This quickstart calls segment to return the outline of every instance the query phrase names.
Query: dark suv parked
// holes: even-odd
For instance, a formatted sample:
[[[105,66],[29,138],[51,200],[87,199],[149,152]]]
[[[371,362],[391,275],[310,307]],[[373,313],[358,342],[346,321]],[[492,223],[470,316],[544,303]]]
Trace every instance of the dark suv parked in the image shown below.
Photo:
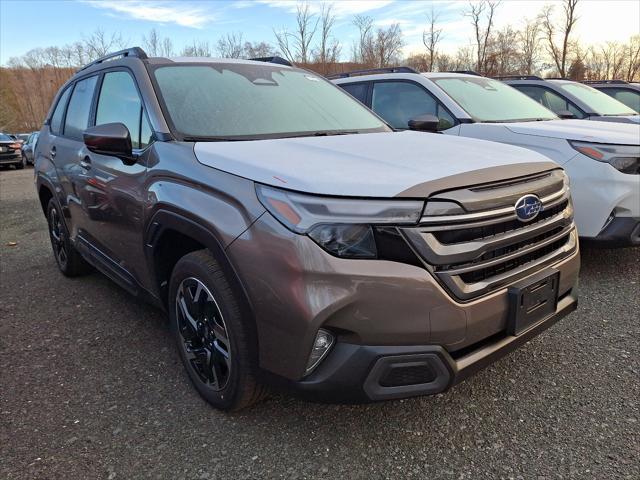
[[[198,392],[218,409],[238,409],[259,399],[267,382],[293,387],[320,400],[369,401],[441,392],[538,334],[576,308],[576,284],[579,266],[578,247],[567,178],[560,167],[535,152],[496,143],[411,132],[393,132],[383,121],[328,81],[277,58],[264,61],[148,58],[138,47],[103,58],[82,69],[60,90],[42,128],[36,150],[37,190],[48,221],[52,247],[60,270],[67,276],[77,276],[95,267],[131,293],[150,300],[168,313],[182,361]]]

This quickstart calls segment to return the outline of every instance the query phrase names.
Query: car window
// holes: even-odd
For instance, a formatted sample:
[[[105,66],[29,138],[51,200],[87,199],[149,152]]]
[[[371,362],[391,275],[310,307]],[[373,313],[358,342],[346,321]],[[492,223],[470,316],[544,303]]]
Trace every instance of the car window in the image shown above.
[[[454,125],[454,120],[448,112],[424,89],[415,83],[405,82],[376,82],[374,85],[372,101],[372,109],[382,117],[392,126],[399,129],[407,129],[409,120],[425,114],[433,115],[439,118],[438,130],[448,129]]]
[[[475,120],[482,122],[504,122],[558,119],[556,115],[540,104],[514,88],[501,82],[489,78],[470,76],[448,76],[429,78]]]
[[[618,115],[634,115],[637,113],[624,104],[598,90],[583,84],[571,82],[572,83],[561,83],[557,86],[562,90],[568,92],[583,102],[599,115],[611,116]]]
[[[319,76],[303,70],[271,64],[213,63],[206,65],[177,63],[173,65],[157,67],[154,72],[161,98],[175,130],[184,136],[205,140],[235,139],[242,140],[337,133],[387,131],[387,127],[365,107],[341,89]]]
[[[92,102],[97,76],[93,76],[79,81],[75,84],[67,110],[64,129],[64,135],[71,138],[82,140],[82,133],[88,126]]]
[[[640,92],[634,90],[617,88],[609,88],[603,91],[608,94],[635,111],[640,113]]]
[[[569,111],[578,119],[585,117],[585,114],[572,103],[554,92],[545,87],[529,85],[512,85],[517,89],[539,103],[543,105],[555,113],[558,113],[562,111]]]
[[[61,134],[61,129],[64,112],[70,92],[71,92],[71,88],[67,88],[60,97],[51,119],[50,123],[50,127],[51,133],[57,135]]]
[[[0,141],[5,142],[10,142],[14,140],[8,135],[0,133]]]
[[[131,135],[132,147],[136,149],[145,147],[151,142],[151,130],[148,123],[139,94],[133,79],[127,72],[119,71],[106,73],[103,80],[98,101],[96,116],[96,125],[116,122],[123,123],[128,129]]]
[[[366,105],[366,99],[368,88],[368,83],[356,83],[352,84],[344,84],[338,85],[342,88],[348,93],[362,103]]]

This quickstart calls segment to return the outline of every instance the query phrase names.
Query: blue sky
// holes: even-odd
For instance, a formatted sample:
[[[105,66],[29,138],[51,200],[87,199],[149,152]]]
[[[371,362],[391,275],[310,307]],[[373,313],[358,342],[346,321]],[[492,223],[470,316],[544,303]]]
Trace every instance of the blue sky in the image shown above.
[[[293,27],[296,2],[287,0],[223,1],[188,0],[179,1],[167,0],[0,0],[0,63],[5,64],[11,56],[20,55],[33,48],[70,43],[90,34],[99,28],[108,33],[119,32],[130,45],[141,45],[142,35],[155,27],[162,36],[170,36],[177,51],[191,41],[208,41],[213,47],[218,37],[229,32],[242,32],[244,40],[274,42],[273,28]],[[354,15],[359,13],[371,16],[377,25],[384,26],[397,22],[401,25],[406,41],[405,53],[421,50],[421,36],[426,16],[433,2],[435,9],[441,12],[440,18],[445,31],[442,47],[443,51],[454,51],[457,46],[470,44],[472,34],[468,19],[461,14],[468,1],[345,0],[332,2],[337,19],[334,35],[343,45],[343,57],[348,58],[356,32],[351,22]],[[578,6],[579,20],[576,34],[584,43],[597,43],[609,40],[626,41],[631,35],[640,33],[640,0],[583,0]],[[498,28],[509,23],[518,27],[525,16],[533,16],[540,11],[545,3],[557,3],[557,0],[503,0],[496,19]],[[316,10],[320,8],[320,2],[310,1],[310,7]]]

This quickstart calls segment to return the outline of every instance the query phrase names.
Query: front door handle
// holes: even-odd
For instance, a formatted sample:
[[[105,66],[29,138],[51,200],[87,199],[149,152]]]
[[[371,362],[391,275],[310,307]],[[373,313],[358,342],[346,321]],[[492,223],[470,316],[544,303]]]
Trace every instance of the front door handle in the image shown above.
[[[50,156],[51,158],[55,158],[56,154],[57,154],[55,145],[54,147],[53,145],[50,150]]]
[[[89,157],[87,156],[79,162],[82,168],[87,170],[91,168],[91,161]]]

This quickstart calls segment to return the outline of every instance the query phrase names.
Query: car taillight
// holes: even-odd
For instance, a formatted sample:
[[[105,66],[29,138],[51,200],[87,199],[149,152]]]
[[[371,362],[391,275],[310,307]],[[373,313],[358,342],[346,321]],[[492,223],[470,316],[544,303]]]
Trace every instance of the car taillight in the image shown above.
[[[21,148],[21,144],[19,143],[12,143],[14,144],[10,144],[9,147],[15,149],[19,149]]]

